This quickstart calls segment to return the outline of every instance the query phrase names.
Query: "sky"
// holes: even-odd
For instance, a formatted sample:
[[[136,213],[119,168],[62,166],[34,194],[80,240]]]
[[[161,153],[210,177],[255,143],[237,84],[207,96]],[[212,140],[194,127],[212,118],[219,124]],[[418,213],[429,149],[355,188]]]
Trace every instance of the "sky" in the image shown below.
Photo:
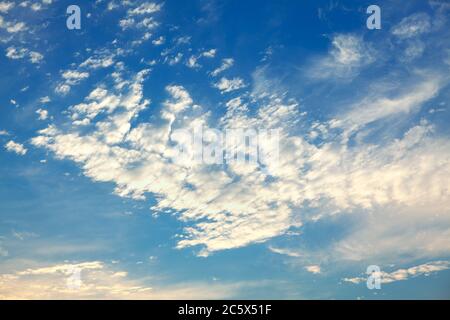
[[[450,299],[450,2],[434,0],[390,1],[271,1],[203,0],[181,1],[98,0],[86,1],[44,0],[0,0],[0,299]],[[278,131],[277,157],[267,161],[208,163],[173,157],[177,150],[193,151],[177,134],[200,127],[206,130],[274,130]],[[381,10],[381,29],[369,29],[367,8],[375,3]],[[67,9],[71,5],[80,6],[81,28],[69,30]],[[260,149],[272,140],[260,138]]]

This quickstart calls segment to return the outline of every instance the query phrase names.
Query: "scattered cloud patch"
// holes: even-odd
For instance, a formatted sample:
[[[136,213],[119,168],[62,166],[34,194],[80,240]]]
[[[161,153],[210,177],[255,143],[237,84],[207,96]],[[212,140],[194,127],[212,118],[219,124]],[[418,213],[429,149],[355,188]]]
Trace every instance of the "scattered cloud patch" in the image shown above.
[[[225,58],[227,59],[223,59],[222,62],[221,66],[217,68],[211,72],[211,75],[215,77],[216,76],[217,76],[224,71],[232,67],[234,63],[234,59],[230,58]]]
[[[271,251],[278,254],[290,256],[288,257],[301,257],[301,254],[295,251],[285,248],[278,248],[270,246],[269,249]]]
[[[60,84],[55,88],[55,92],[61,95],[65,95],[69,93],[71,89],[71,87],[69,85],[65,84]]]
[[[11,46],[6,49],[6,57],[13,60],[22,59],[28,56],[31,63],[36,64],[40,63],[43,59],[45,57],[41,54],[37,52],[33,51],[29,51],[28,49],[24,48],[19,48]]]
[[[16,60],[17,59],[21,59],[25,57],[27,55],[28,51],[28,50],[24,48],[8,47],[6,50],[6,57]]]
[[[308,72],[308,73],[311,78],[320,80],[327,79],[335,79],[352,78],[359,74],[361,68],[370,64],[375,60],[374,50],[358,36],[350,34],[336,34],[332,40],[332,47],[327,56],[320,58],[313,62]]]
[[[90,57],[80,64],[80,67],[83,68],[93,69],[106,68],[112,66],[114,63],[114,55],[108,54],[97,54],[91,57]]]
[[[223,77],[213,86],[215,87],[221,91],[222,93],[226,93],[241,89],[246,87],[246,84],[245,84],[243,79],[239,78],[235,78],[229,79]]]
[[[63,71],[62,78],[65,80],[67,84],[72,85],[78,84],[81,81],[89,77],[89,73],[87,72],[82,72],[71,70],[69,70],[64,72]]]
[[[17,22],[15,23],[7,23],[6,28],[7,32],[11,33],[15,33],[22,32],[26,30],[27,30],[26,24],[23,22]]]
[[[159,4],[150,2],[146,2],[136,7],[128,10],[128,15],[131,16],[150,14],[160,11],[162,7],[162,4]]]
[[[10,152],[13,152],[19,155],[24,155],[27,153],[27,149],[22,145],[23,144],[17,143],[11,140],[5,145],[5,149]]]
[[[399,24],[395,25],[391,30],[391,33],[399,38],[404,39],[412,38],[425,33],[429,32],[431,28],[431,19],[429,15],[425,13],[417,13],[402,19]]]
[[[6,13],[13,8],[14,8],[15,4],[14,2],[7,1],[4,1],[0,2],[0,12],[2,13]]]
[[[158,46],[159,46],[165,43],[165,37],[161,36],[159,37],[156,39],[155,39],[152,41],[153,45]]]
[[[209,58],[213,58],[215,57],[217,53],[217,49],[211,49],[207,51],[206,51],[201,54],[204,57]]]
[[[215,49],[211,49],[211,50],[203,52],[197,55],[192,55],[188,60],[186,63],[186,65],[190,68],[197,69],[195,68],[199,68],[202,66],[197,61],[203,57],[208,58],[214,58],[216,54],[217,50]]]
[[[448,270],[450,267],[450,261],[434,261],[406,269],[399,269],[395,271],[391,272],[375,272],[372,276],[379,276],[382,283],[386,284],[398,281],[403,281],[420,276],[428,276],[431,274],[441,271]],[[367,282],[367,277],[355,277],[353,278],[343,278],[344,281],[356,284],[363,283]]]
[[[44,109],[39,109],[35,112],[38,114],[38,120],[47,120],[48,118],[48,111]]]
[[[311,266],[306,266],[305,269],[307,271],[314,274],[320,274],[321,272],[321,267],[318,265],[309,265]]]
[[[51,100],[49,96],[44,96],[46,97],[42,97],[39,99],[40,103],[44,103],[43,104],[51,102]]]
[[[30,53],[30,59],[31,63],[35,64],[39,63],[43,60],[44,56],[38,52],[32,51]]]

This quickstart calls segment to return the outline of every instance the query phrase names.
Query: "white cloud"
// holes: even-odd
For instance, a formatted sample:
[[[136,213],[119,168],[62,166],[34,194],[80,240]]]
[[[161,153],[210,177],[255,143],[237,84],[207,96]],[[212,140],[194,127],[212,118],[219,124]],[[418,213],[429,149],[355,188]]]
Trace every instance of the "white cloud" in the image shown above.
[[[419,41],[412,41],[410,42],[409,42],[403,54],[402,60],[403,58],[403,60],[408,62],[413,60],[422,56],[425,50],[425,45],[423,42]]]
[[[225,93],[241,89],[245,87],[246,87],[246,85],[243,80],[244,79],[238,78],[228,79],[224,77],[222,77],[215,85],[214,83],[214,87],[218,88],[222,93]]]
[[[338,35],[334,37],[332,42],[333,46],[331,53],[335,60],[337,62],[344,65],[349,65],[359,63],[363,57],[363,52],[362,40],[355,36],[342,35]]]
[[[44,109],[39,109],[35,112],[38,114],[38,119],[41,120],[46,120],[48,117],[48,111]]]
[[[227,58],[222,60],[222,65],[213,71],[211,73],[212,76],[216,76],[220,74],[222,72],[228,69],[233,66],[234,62],[234,59],[230,58]]]
[[[25,240],[25,239],[37,237],[38,235],[32,232],[25,232],[27,231],[20,232],[13,230],[12,233],[13,237],[20,240]]]
[[[8,11],[12,9],[15,5],[14,2],[5,1],[1,1],[3,2],[0,2],[0,12],[3,13],[8,13]]]
[[[191,40],[191,37],[189,36],[180,36],[182,37],[178,37],[175,41],[176,44],[178,45],[189,44]]]
[[[212,49],[201,53],[197,55],[192,55],[188,60],[186,64],[189,68],[199,68],[201,67],[197,60],[201,59],[202,57],[209,58],[214,58],[216,54],[217,50],[216,49]]]
[[[65,95],[70,92],[71,88],[69,85],[65,84],[60,84],[55,88],[55,92],[62,95]]]
[[[313,79],[342,78],[352,78],[359,74],[361,68],[370,64],[375,60],[375,55],[373,49],[358,36],[349,34],[336,34],[332,40],[332,47],[327,56],[314,60],[307,74]]]
[[[392,34],[402,39],[412,38],[413,37],[429,32],[431,28],[431,24],[430,17],[425,13],[417,13],[412,15],[401,20],[402,21],[391,29]]]
[[[406,269],[399,269],[395,271],[391,272],[374,272],[372,276],[380,276],[381,283],[385,284],[394,282],[399,281],[403,281],[416,277],[424,275],[427,276],[433,273],[449,269],[450,267],[450,261],[434,261]],[[352,278],[343,278],[344,281],[356,284],[360,283],[364,283],[367,281],[367,277],[356,277]]]
[[[43,55],[37,52],[31,51],[30,54],[30,59],[31,63],[37,64],[35,63],[40,63],[41,61],[44,57]]]
[[[150,2],[146,2],[135,8],[131,9],[128,10],[128,15],[131,16],[150,14],[160,11],[162,7],[162,4],[159,4]]]
[[[305,269],[309,272],[315,274],[319,274],[321,273],[321,269],[319,265],[309,265],[311,266],[306,266]]]
[[[69,299],[93,299],[97,300],[108,299],[144,299],[148,300],[171,299],[223,299],[230,298],[245,287],[258,286],[258,284],[250,283],[228,283],[188,282],[168,285],[160,284],[148,284],[148,280],[142,279],[131,279],[126,271],[118,269],[100,261],[90,261],[79,263],[68,263],[37,267],[0,274],[0,299],[4,300],[17,299],[38,300]],[[79,273],[79,279],[73,277],[75,272]]]
[[[200,254],[204,255],[212,251],[242,246],[252,242],[259,242],[279,234],[289,227],[289,208],[283,204],[278,205],[278,211],[271,205],[275,192],[268,198],[259,199],[258,193],[265,194],[260,185],[253,190],[248,190],[247,185],[251,180],[263,184],[264,178],[255,172],[255,176],[244,177],[239,184],[227,186],[231,181],[227,174],[221,171],[211,172],[200,167],[191,167],[192,172],[187,176],[187,169],[184,164],[173,164],[166,158],[172,151],[170,144],[170,128],[179,114],[183,114],[193,107],[192,97],[180,86],[171,86],[166,89],[173,98],[166,102],[161,117],[169,122],[160,129],[149,124],[142,124],[130,130],[130,119],[144,107],[138,102],[142,98],[141,85],[131,84],[140,90],[133,90],[133,104],[126,108],[124,114],[121,108],[115,107],[106,120],[96,124],[96,133],[81,135],[77,133],[63,133],[53,127],[41,131],[39,136],[33,139],[33,145],[46,147],[54,151],[59,158],[70,158],[83,165],[86,175],[97,181],[116,181],[117,187],[115,192],[121,196],[143,199],[146,192],[160,194],[161,200],[152,210],[163,210],[169,206],[177,211],[185,211],[183,219],[196,219],[208,213],[215,222],[197,225],[198,231],[190,227],[186,230],[190,238],[180,241],[178,247],[182,247],[203,244],[208,248]],[[96,116],[102,109],[80,105],[73,108],[77,119],[84,114],[91,118]],[[202,118],[186,120],[185,126],[191,126]],[[131,150],[118,145],[125,140],[130,143]],[[225,211],[229,217],[225,223],[219,218]],[[185,189],[185,182],[195,186],[195,190]],[[134,169],[125,163],[142,163]],[[236,166],[232,168],[237,173],[246,168]],[[103,103],[107,97],[98,102],[106,108],[111,104]],[[124,105],[124,100],[115,105]],[[230,202],[230,197],[239,200]],[[275,106],[269,106],[276,112]]]
[[[159,24],[152,15],[160,11],[163,5],[164,4],[160,4],[149,2],[145,2],[137,6],[129,9],[128,9],[125,17],[119,21],[119,26],[124,30],[131,28],[135,28],[149,30],[156,28]],[[110,3],[109,10],[113,9],[116,5]]]
[[[125,19],[121,19],[119,22],[119,26],[123,29],[121,30],[125,30],[135,25],[135,20],[132,18],[129,18]]]
[[[255,80],[258,89],[249,102],[245,96],[237,97],[226,104],[226,115],[219,121],[221,130],[231,127],[250,128],[276,128],[281,130],[280,155],[278,163],[268,163],[264,171],[251,164],[231,164],[225,168],[203,165],[189,161],[179,163],[170,161],[177,141],[172,135],[173,130],[180,128],[188,129],[201,124],[208,128],[209,114],[196,104],[184,87],[171,85],[166,88],[169,97],[163,105],[159,121],[134,123],[137,115],[149,105],[143,94],[144,71],[121,88],[104,89],[104,85],[96,89],[81,103],[68,110],[73,126],[50,126],[32,140],[33,144],[50,150],[59,158],[70,159],[79,164],[85,175],[96,181],[112,182],[116,185],[115,194],[145,201],[147,193],[156,195],[157,202],[151,211],[162,212],[168,209],[177,213],[178,219],[190,223],[176,247],[203,246],[199,255],[207,255],[215,251],[240,247],[253,243],[259,243],[286,233],[292,228],[301,227],[303,221],[314,221],[338,214],[365,212],[387,221],[383,213],[401,207],[405,213],[397,216],[410,220],[410,224],[395,224],[412,228],[402,232],[402,240],[389,238],[389,243],[382,241],[386,234],[397,235],[381,223],[369,223],[346,238],[336,242],[332,249],[339,258],[361,259],[363,253],[370,255],[378,252],[404,252],[410,256],[420,239],[435,239],[433,243],[424,242],[420,249],[430,255],[450,252],[447,238],[450,231],[449,213],[442,209],[449,205],[450,143],[434,135],[432,126],[425,121],[412,127],[401,136],[379,145],[362,141],[347,144],[344,136],[328,122],[314,125],[333,135],[333,139],[324,138],[320,145],[310,144],[308,135],[299,135],[291,133],[301,119],[297,102],[276,93],[270,81]],[[415,110],[440,89],[426,76],[413,91],[401,93],[395,104],[401,109]],[[439,237],[436,226],[426,225],[433,237],[417,238],[416,225],[428,217],[438,219],[441,232]],[[392,113],[383,111],[383,104],[379,103],[369,118],[359,119],[360,128],[373,119],[380,119]],[[259,108],[251,116],[247,111],[247,103],[258,103]],[[320,214],[315,218],[308,215],[305,206],[319,210]],[[77,121],[85,121],[88,130],[79,130]],[[438,214],[440,209],[441,218],[427,215],[432,212]],[[375,101],[387,101],[380,93]],[[357,117],[362,113],[352,109]],[[378,244],[375,248],[367,247],[374,243]],[[419,207],[426,209],[415,213]]]
[[[107,6],[107,8],[110,12],[111,11],[119,7],[119,6],[116,2],[112,1],[110,1]]]
[[[50,100],[49,96],[44,96],[46,97],[42,97],[39,99],[40,103],[44,103],[43,104],[51,102],[51,98]]]
[[[105,54],[107,55],[96,55],[92,57],[90,57],[82,63],[80,65],[81,68],[88,68],[93,69],[106,68],[114,64],[114,57],[113,55],[109,55]]]
[[[91,92],[87,98],[87,100],[100,100],[107,96],[107,92],[108,94],[107,90],[106,90],[102,88],[97,88]]]
[[[66,80],[66,84],[70,85],[74,85],[77,84],[84,79],[88,78],[89,77],[89,73],[87,72],[81,72],[73,70],[68,70],[64,72],[63,71],[62,78]]]
[[[354,126],[359,127],[383,118],[397,114],[406,114],[419,109],[422,104],[436,96],[444,82],[438,74],[418,74],[417,83],[410,85],[401,84],[401,89],[396,86],[392,86],[397,92],[397,97],[386,97],[378,92],[374,92],[367,97],[350,107],[350,111],[339,117],[340,125],[344,125],[350,127]]]
[[[160,24],[152,17],[146,17],[148,18],[144,18],[143,20],[136,24],[136,27],[140,28],[144,28],[150,30],[154,29]]]
[[[27,30],[26,24],[23,22],[19,22],[15,23],[8,23],[6,28],[7,32],[11,33],[15,33],[20,32]]]
[[[72,86],[79,84],[82,80],[86,79],[90,76],[89,72],[83,71],[71,70],[67,70],[63,72],[62,73],[62,77],[64,81],[56,86],[55,91],[57,93],[61,95],[65,95],[69,93],[71,89]]]
[[[99,269],[103,269],[103,264],[97,260],[92,262],[87,262],[76,264],[69,264],[55,265],[48,267],[44,267],[33,269],[25,269],[27,270],[17,272],[16,274],[21,276],[24,275],[37,275],[56,274],[61,273],[67,275],[71,275],[72,270],[77,268],[82,270]]]
[[[11,46],[6,49],[6,57],[7,57],[14,60],[26,58],[24,57],[29,56],[30,62],[34,64],[40,63],[43,59],[43,55],[37,52],[33,51],[29,51],[28,49],[24,48],[19,48]]]
[[[174,65],[178,64],[181,60],[183,56],[183,54],[181,53],[179,53],[174,56],[169,58],[170,57],[166,57],[165,61],[167,61],[169,65],[173,66]]]
[[[165,40],[166,39],[162,36],[161,36],[158,38],[153,40],[152,43],[156,46],[158,46],[164,44]]]
[[[34,11],[40,11],[42,9],[42,5],[40,3],[36,2],[32,4],[30,8]]]
[[[23,1],[18,5],[23,8],[27,8],[30,4],[31,3],[27,0]]]
[[[27,49],[23,48],[8,47],[6,50],[6,57],[10,58],[11,59],[21,59],[25,57],[27,55],[28,51]]]
[[[5,149],[10,152],[14,152],[19,155],[24,155],[27,153],[27,149],[22,145],[23,144],[17,143],[11,140],[5,145]]]
[[[0,130],[0,136],[7,136],[10,134],[5,130]]]
[[[167,101],[165,102],[165,106],[170,113],[175,114],[179,113],[183,111],[192,105],[193,101],[188,92],[181,86],[168,86],[166,89],[173,99],[175,101]]]
[[[211,49],[207,51],[206,51],[201,54],[203,57],[212,58],[216,57],[217,49]]]
[[[271,251],[278,254],[285,255],[292,257],[301,257],[301,255],[297,252],[289,249],[283,248],[278,248],[270,246],[269,249]]]
[[[200,66],[198,62],[196,61],[198,61],[198,57],[193,55],[188,59],[188,60],[186,64],[189,68],[199,68]]]

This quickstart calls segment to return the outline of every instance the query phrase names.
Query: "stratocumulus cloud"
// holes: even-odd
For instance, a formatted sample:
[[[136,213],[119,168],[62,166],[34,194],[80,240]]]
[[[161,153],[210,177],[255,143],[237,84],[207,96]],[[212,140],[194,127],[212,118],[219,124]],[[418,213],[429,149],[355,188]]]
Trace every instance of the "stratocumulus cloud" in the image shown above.
[[[381,28],[368,29],[366,7],[350,3],[308,4],[294,1],[278,4],[268,1],[247,4],[212,1],[167,2],[159,1],[94,1],[81,5],[81,29],[68,29],[63,18],[68,7],[62,1],[0,1],[0,41],[3,74],[0,99],[1,180],[0,189],[0,296],[4,298],[203,298],[269,297],[308,298],[361,298],[368,264],[380,266],[383,285],[401,280],[401,297],[417,297],[420,290],[408,290],[418,282],[437,288],[426,297],[447,297],[448,262],[450,253],[450,152],[448,100],[450,90],[449,5],[441,1],[411,1],[406,7],[381,1]],[[66,285],[73,270],[80,270],[84,277]],[[398,296],[388,285],[383,297]]]
[[[141,123],[133,126],[132,122],[140,112],[149,107],[149,101],[143,97],[143,82],[149,71],[139,72],[124,93],[108,92],[97,87],[86,99],[90,103],[81,103],[71,108],[72,129],[64,131],[52,124],[33,139],[33,144],[53,151],[57,157],[72,159],[81,165],[86,175],[97,181],[110,181],[116,184],[117,195],[143,200],[148,193],[157,195],[159,201],[151,210],[157,211],[169,208],[180,213],[179,218],[184,221],[202,221],[186,229],[187,238],[179,241],[178,248],[203,244],[202,256],[214,251],[239,247],[255,242],[260,242],[282,234],[299,223],[294,217],[295,207],[299,210],[307,203],[323,205],[332,211],[372,210],[377,207],[400,205],[412,208],[419,205],[445,206],[448,202],[448,177],[450,148],[449,141],[433,138],[433,126],[425,122],[412,127],[401,138],[380,146],[361,143],[352,147],[346,144],[346,130],[341,138],[327,141],[320,146],[313,145],[302,137],[292,134],[289,119],[295,118],[298,113],[298,104],[285,104],[277,95],[261,103],[257,116],[225,114],[223,127],[238,121],[244,127],[282,127],[280,164],[269,163],[265,171],[251,164],[232,164],[224,170],[196,163],[177,164],[169,160],[173,151],[171,134],[175,128],[191,128],[199,122],[206,126],[210,123],[206,112],[200,117],[193,117],[194,98],[181,86],[167,86],[168,97],[161,112],[163,124]],[[429,90],[423,98],[417,90],[396,103],[397,109],[404,100],[407,108],[419,108],[424,101],[435,95]],[[97,121],[82,133],[76,128],[79,122],[91,123],[102,114],[107,115],[101,121]],[[364,126],[369,120],[358,121],[358,127]],[[424,86],[432,85],[432,81],[424,80]],[[235,112],[236,106],[231,104],[229,112]],[[338,130],[332,124],[327,130]],[[238,176],[238,181],[232,178]]]
[[[238,76],[214,80],[212,85],[224,95],[235,94],[225,102],[225,112],[218,120],[212,121],[210,110],[201,105],[185,86],[174,83],[166,86],[165,99],[155,121],[145,121],[139,118],[139,114],[156,107],[144,91],[146,79],[153,77],[149,68],[127,77],[121,62],[113,74],[114,86],[107,80],[92,90],[85,98],[69,108],[67,125],[51,124],[32,139],[32,144],[50,150],[59,158],[71,159],[80,165],[85,175],[95,181],[114,182],[116,195],[145,201],[152,197],[157,200],[152,212],[174,211],[182,222],[190,222],[176,247],[202,246],[199,255],[205,256],[215,251],[240,247],[265,241],[299,227],[312,217],[303,214],[307,207],[319,208],[321,212],[312,219],[322,219],[339,213],[372,212],[381,216],[399,206],[412,217],[410,223],[428,218],[427,211],[435,212],[449,233],[450,227],[444,208],[449,204],[449,168],[450,142],[436,134],[433,124],[425,120],[412,124],[395,137],[376,143],[354,138],[368,133],[374,123],[419,112],[423,105],[435,98],[448,83],[447,77],[437,70],[418,69],[411,72],[413,79],[404,84],[401,77],[389,91],[379,84],[367,97],[355,97],[340,114],[322,121],[309,122],[300,132],[295,129],[304,115],[299,101],[278,89],[262,67],[255,72],[251,83]],[[263,169],[255,163],[231,163],[221,167],[190,161],[175,162],[171,158],[181,143],[174,134],[178,129],[191,130],[198,125],[213,129],[213,121],[220,130],[233,128],[278,129],[281,133],[278,161],[267,163]],[[328,54],[317,57],[306,71],[306,77],[313,81],[344,78],[350,82],[380,57],[376,49],[358,34],[336,34],[331,38]],[[63,71],[64,86],[70,87],[89,77],[88,69],[96,69],[98,65],[111,66],[118,55],[104,50],[80,64],[80,70]],[[366,235],[366,227],[334,244],[334,250],[345,258],[359,259],[365,250],[365,241],[358,238]],[[428,30],[425,15],[419,15],[402,20],[391,32],[393,37],[405,37],[412,32],[417,36]],[[174,46],[160,53],[172,68],[185,56],[179,50],[193,41],[189,35],[174,38]],[[154,13],[163,9],[160,5],[147,3],[127,10],[127,20]],[[189,68],[199,68],[198,59],[202,57],[215,58],[217,50],[213,49],[190,57],[186,64]],[[225,57],[211,75],[217,76],[232,66],[235,59]],[[436,234],[431,226],[431,236],[440,244],[445,236]],[[422,20],[419,30],[411,29],[411,21]],[[390,253],[391,238],[385,238],[384,251]],[[421,250],[422,255],[432,254],[433,248]],[[447,246],[439,245],[439,252],[449,252]],[[357,239],[362,247],[350,245]],[[410,252],[414,248],[406,246],[401,249]],[[379,228],[374,234],[387,231]]]

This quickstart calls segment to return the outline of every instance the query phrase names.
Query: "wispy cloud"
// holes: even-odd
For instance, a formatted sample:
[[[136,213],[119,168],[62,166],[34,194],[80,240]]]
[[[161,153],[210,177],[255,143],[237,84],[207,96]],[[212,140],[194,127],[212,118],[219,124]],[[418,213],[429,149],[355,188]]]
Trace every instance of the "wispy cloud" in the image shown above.
[[[215,77],[216,76],[217,76],[224,71],[232,67],[234,63],[234,59],[230,58],[225,58],[227,59],[223,59],[222,62],[221,66],[220,66],[211,72],[211,75]]]
[[[269,250],[273,252],[278,254],[285,255],[292,257],[301,257],[301,254],[293,250],[291,250],[287,248],[281,248],[270,246],[269,245]]]
[[[336,125],[345,125],[350,127],[354,126],[358,127],[365,125],[383,118],[398,114],[405,114],[419,110],[422,104],[436,96],[444,83],[439,74],[426,74],[418,74],[418,82],[408,86],[402,84],[401,90],[396,97],[385,97],[387,95],[374,92],[369,96],[358,102],[353,106],[350,107],[350,111],[339,118],[342,123]],[[396,89],[396,86],[391,87]]]
[[[36,110],[36,112],[38,115],[38,119],[41,120],[47,120],[48,116],[48,111],[44,109],[39,108],[41,109]]]
[[[311,66],[307,72],[310,78],[318,80],[329,79],[339,79],[352,78],[358,75],[362,68],[374,62],[376,57],[374,49],[359,36],[350,34],[336,34],[332,40],[332,46],[327,55],[313,60]]]
[[[120,270],[100,261],[87,261],[89,262],[56,264],[46,266],[30,268],[0,275],[0,298],[4,300],[17,299],[139,299],[150,299],[154,300],[163,299],[222,299],[231,297],[241,290],[246,285],[252,285],[248,283],[223,283],[191,282],[163,285],[150,285],[144,279],[130,279],[126,271]],[[78,278],[73,278],[76,272]]]
[[[13,60],[22,59],[28,56],[31,63],[36,64],[40,63],[44,58],[44,57],[41,53],[33,51],[29,51],[29,50],[25,48],[9,47],[6,50],[6,57]]]
[[[412,38],[413,37],[429,32],[431,28],[431,20],[429,15],[425,13],[417,13],[405,18],[404,18],[396,25],[391,29],[392,34],[402,39]]]
[[[379,276],[382,283],[386,284],[398,281],[403,281],[423,275],[427,276],[433,273],[449,269],[450,267],[450,262],[446,261],[435,261],[404,269],[399,269],[395,271],[391,272],[374,272],[372,276]],[[357,284],[360,283],[364,283],[367,281],[367,277],[356,277],[352,278],[344,278],[343,281]]]
[[[228,79],[224,77],[218,81],[218,82],[213,85],[223,93],[226,93],[244,88],[246,85],[244,82],[244,80],[240,78],[236,78]]]

